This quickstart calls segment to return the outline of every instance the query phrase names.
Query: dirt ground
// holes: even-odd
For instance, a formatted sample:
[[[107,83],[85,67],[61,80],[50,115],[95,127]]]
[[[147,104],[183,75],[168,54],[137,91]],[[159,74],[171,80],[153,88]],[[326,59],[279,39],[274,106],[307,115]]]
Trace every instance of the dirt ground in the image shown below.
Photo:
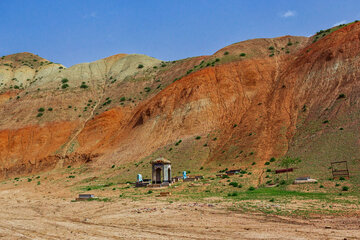
[[[219,203],[212,203],[180,202],[170,203],[154,197],[152,200],[136,201],[129,199],[120,199],[110,202],[71,202],[71,198],[62,194],[38,192],[31,188],[0,188],[0,239],[7,239],[360,239],[360,218],[336,218],[332,217],[308,220],[258,214],[246,214],[227,210],[226,205]]]

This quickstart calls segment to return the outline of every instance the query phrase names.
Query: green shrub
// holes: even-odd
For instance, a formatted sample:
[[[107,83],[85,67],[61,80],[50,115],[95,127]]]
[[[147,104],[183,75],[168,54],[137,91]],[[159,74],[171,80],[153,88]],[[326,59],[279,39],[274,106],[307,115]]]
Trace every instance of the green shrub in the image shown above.
[[[182,141],[183,140],[179,140],[179,141],[175,143],[175,146],[178,146]]]
[[[54,109],[50,107],[49,109],[48,107],[48,111],[52,111]]]
[[[234,196],[232,197],[238,196],[238,193],[236,192],[232,192],[234,193],[228,193],[228,194],[229,197]]]
[[[290,40],[287,44],[287,46],[289,46],[293,45],[291,41]]]
[[[201,136],[196,136],[195,140],[196,139],[197,140],[201,139]]]
[[[342,189],[342,191],[348,191],[349,189],[349,187],[347,186],[343,186]]]
[[[217,171],[220,173],[222,173],[228,171],[228,168],[226,168],[222,170]],[[220,164],[219,166],[221,166]]]
[[[344,177],[340,177],[340,178],[338,179],[342,181],[346,179]]]
[[[41,108],[38,109],[38,112],[44,112],[45,110],[45,109],[41,107]]]
[[[335,186],[336,187],[340,186],[340,184],[338,183],[336,183]]]
[[[120,100],[122,102],[126,100],[126,98],[125,97],[121,97]]]
[[[226,51],[225,50],[224,55],[228,55],[229,53],[230,52]]]
[[[273,156],[270,160],[270,162],[274,162],[276,160]]]
[[[271,46],[267,49],[272,50],[274,50],[274,48],[275,47]]]
[[[248,188],[248,191],[254,191],[256,188],[252,186]]]
[[[137,68],[140,69],[144,67],[142,64],[139,64]]]
[[[281,180],[280,183],[280,185],[285,185],[286,183],[286,181],[285,180]]]
[[[276,200],[273,198],[268,201],[270,202],[274,202]]]
[[[115,165],[112,165],[111,168],[115,168]]]
[[[67,83],[69,80],[66,78],[64,78],[60,81],[64,84]]]
[[[69,87],[69,85],[65,83],[65,84],[62,85],[62,89],[65,89]]]
[[[80,89],[81,88],[85,89],[88,88],[88,84],[87,86],[85,82],[81,82],[83,83],[80,85]]]
[[[238,183],[236,182],[230,182],[229,185],[234,187],[238,187]]]
[[[152,192],[154,191],[150,190],[146,193],[149,194],[154,193]]]
[[[271,169],[267,169],[266,172],[271,172]]]
[[[38,112],[37,117],[39,117],[43,116],[43,113],[39,113]]]
[[[144,88],[145,92],[150,92],[151,90],[151,88],[150,87],[146,87]]]
[[[246,53],[241,53],[240,56],[242,57],[246,56]]]
[[[255,165],[256,163],[257,162],[253,162],[252,165]]]
[[[345,94],[339,94],[339,95],[337,99],[345,98],[346,97]]]
[[[270,162],[265,162],[265,165],[270,165]]]
[[[319,188],[324,188],[324,186],[322,185],[320,185]]]

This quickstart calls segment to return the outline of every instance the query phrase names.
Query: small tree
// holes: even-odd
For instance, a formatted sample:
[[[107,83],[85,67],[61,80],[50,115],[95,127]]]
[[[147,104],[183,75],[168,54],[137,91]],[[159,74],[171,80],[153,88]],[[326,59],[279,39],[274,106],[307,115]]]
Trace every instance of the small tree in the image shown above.
[[[287,156],[283,158],[282,157],[280,164],[280,166],[287,168],[291,168],[289,167],[297,164],[302,161],[301,160],[300,158],[294,158]],[[287,173],[287,180],[288,178],[288,171]]]

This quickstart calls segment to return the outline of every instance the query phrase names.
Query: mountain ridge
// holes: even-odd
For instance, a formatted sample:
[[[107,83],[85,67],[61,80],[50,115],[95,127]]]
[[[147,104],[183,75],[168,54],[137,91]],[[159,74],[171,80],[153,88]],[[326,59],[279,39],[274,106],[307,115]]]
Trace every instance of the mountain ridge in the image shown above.
[[[272,157],[279,157],[298,151],[292,145],[301,127],[298,123],[304,121],[309,126],[309,119],[323,118],[316,111],[326,103],[329,108],[343,99],[335,100],[341,94],[352,100],[353,106],[358,106],[357,92],[359,88],[357,82],[353,80],[351,92],[334,81],[329,84],[324,79],[347,78],[356,78],[357,52],[359,41],[356,34],[360,32],[358,22],[340,28],[321,37],[302,37],[286,36],[270,39],[255,39],[229,45],[208,56],[202,56],[168,62],[137,54],[118,54],[89,63],[78,64],[68,68],[61,68],[61,65],[50,64],[51,71],[38,75],[34,72],[45,67],[33,64],[25,67],[32,70],[34,81],[17,88],[3,87],[1,95],[2,101],[0,109],[4,118],[0,120],[1,167],[6,176],[44,171],[44,160],[58,161],[62,158],[51,157],[59,154],[64,158],[71,156],[93,156],[90,165],[95,168],[143,161],[160,155],[171,159],[177,164],[204,166],[217,170],[218,166],[247,166],[254,162],[262,164]],[[9,83],[13,80],[0,74],[0,81]],[[262,176],[263,168],[253,170],[254,175]],[[45,61],[29,55],[36,63]],[[338,115],[334,112],[328,116],[330,121]],[[64,164],[50,163],[52,167],[60,167]],[[350,65],[351,72],[343,70]],[[174,145],[180,139],[182,146]],[[11,66],[1,65],[3,70]],[[346,108],[339,108],[346,112],[351,111]],[[23,171],[13,170],[20,166]],[[322,90],[318,86],[328,86]]]

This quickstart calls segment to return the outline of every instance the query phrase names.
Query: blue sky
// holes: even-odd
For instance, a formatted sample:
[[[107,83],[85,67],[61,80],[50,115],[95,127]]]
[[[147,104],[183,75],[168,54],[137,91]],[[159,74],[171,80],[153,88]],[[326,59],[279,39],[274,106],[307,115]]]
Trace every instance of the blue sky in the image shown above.
[[[21,52],[32,52],[51,61],[61,63],[68,67],[77,63],[88,62],[119,53],[142,53],[163,60],[174,60],[188,57],[211,54],[219,49],[232,43],[254,38],[269,37],[275,37],[285,35],[309,36],[322,29],[326,29],[338,23],[349,22],[360,18],[360,1],[354,0],[295,0],[257,0],[128,0],[47,0],[28,1],[24,0],[0,0],[0,56]]]

